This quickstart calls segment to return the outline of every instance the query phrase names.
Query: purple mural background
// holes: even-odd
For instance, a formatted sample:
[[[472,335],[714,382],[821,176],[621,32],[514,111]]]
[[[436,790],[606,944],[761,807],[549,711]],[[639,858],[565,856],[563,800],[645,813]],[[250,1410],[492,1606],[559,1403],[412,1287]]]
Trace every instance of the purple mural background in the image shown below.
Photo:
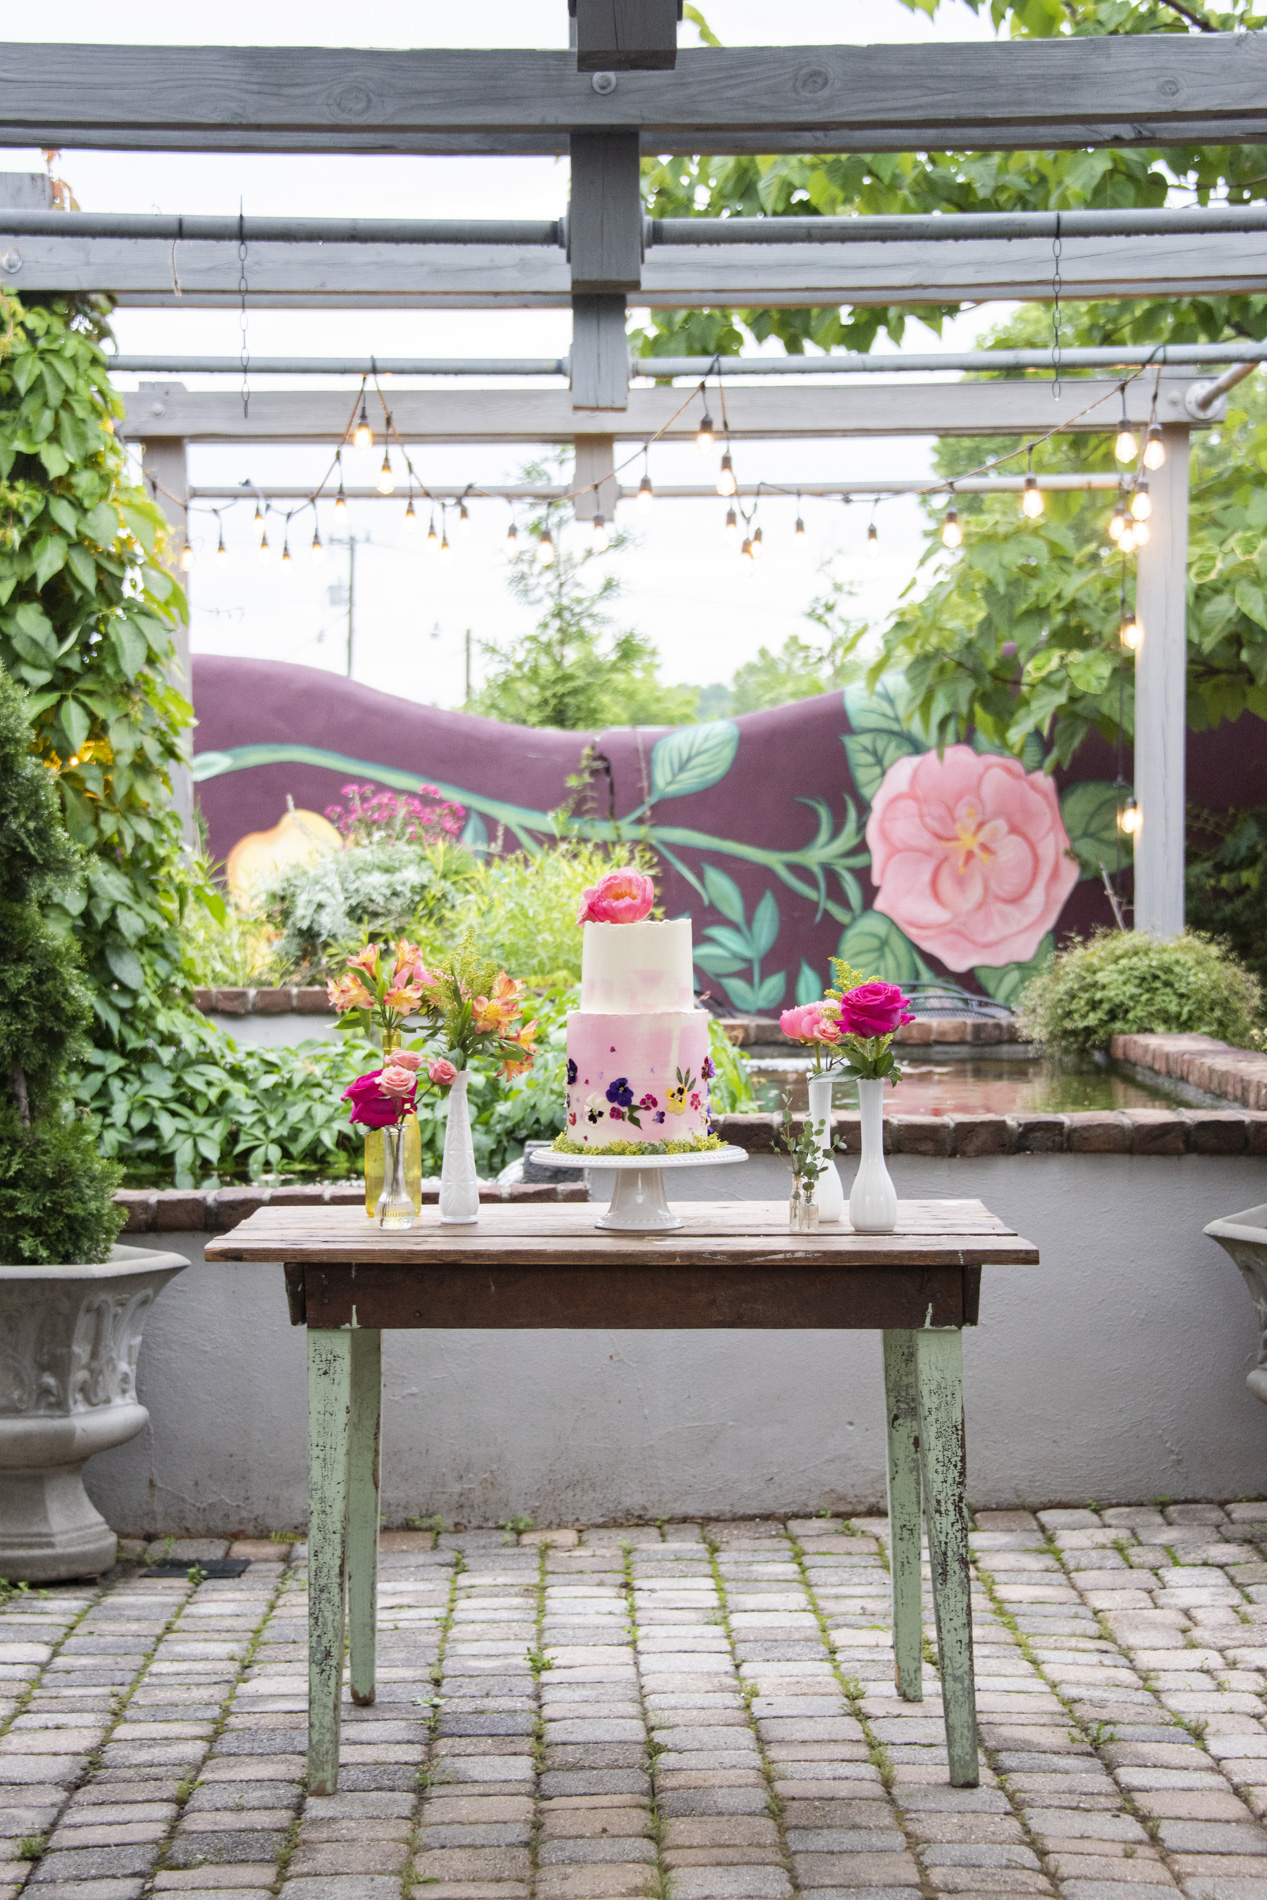
[[[909,848],[912,823],[948,829],[951,872],[932,866],[953,900],[981,865],[997,882],[963,924],[987,932],[987,916],[1028,918],[1035,962],[1050,952],[1050,940],[1112,919],[1092,863],[1098,854],[1112,867],[1117,850],[1112,749],[1096,738],[1084,745],[1072,771],[1055,774],[1055,793],[1081,876],[1061,902],[1075,871],[1057,818],[1059,892],[1020,897],[1026,874],[1007,870],[1009,848],[1019,863],[1029,845],[1007,834],[1008,820],[975,809],[979,790],[989,806],[991,785],[1028,804],[1031,817],[1011,820],[1023,833],[1043,798],[1055,814],[1053,793],[1038,780],[1026,791],[1024,770],[957,747],[940,762],[903,728],[900,680],[869,696],[855,688],[697,728],[617,730],[594,734],[526,729],[407,702],[326,672],[268,661],[202,655],[194,660],[195,775],[214,857],[222,860],[242,835],[274,826],[292,798],[296,806],[324,812],[351,778],[407,789],[427,780],[468,806],[475,840],[514,849],[549,836],[547,814],[569,797],[566,783],[591,739],[610,762],[614,814],[632,836],[644,826],[664,868],[660,891],[668,914],[692,915],[702,983],[728,1007],[771,1009],[820,992],[832,953],[898,980],[940,979],[1010,1001],[1031,963],[997,964],[987,945],[980,967],[949,969],[934,947],[953,939],[927,920],[935,891],[917,891],[896,904],[886,883],[877,909],[865,828],[874,802],[896,799],[898,848]],[[1248,716],[1213,733],[1189,735],[1187,796],[1210,808],[1267,803],[1267,724]],[[607,830],[609,787],[599,776],[578,815],[599,836]],[[909,799],[923,757],[922,779],[953,796],[940,821]],[[918,882],[922,832],[904,862]],[[887,904],[903,918],[916,942],[883,913]]]

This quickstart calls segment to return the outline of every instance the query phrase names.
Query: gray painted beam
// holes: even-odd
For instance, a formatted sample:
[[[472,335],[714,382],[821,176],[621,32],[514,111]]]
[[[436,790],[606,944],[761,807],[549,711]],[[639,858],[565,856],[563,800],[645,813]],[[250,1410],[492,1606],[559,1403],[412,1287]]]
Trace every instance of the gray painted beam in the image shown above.
[[[1267,45],[1260,34],[1181,33],[988,42],[700,49],[680,53],[675,72],[622,72],[611,90],[598,91],[569,52],[21,44],[0,46],[0,144],[182,150],[297,151],[565,151],[571,131],[637,130],[657,149],[696,151],[777,150],[973,149],[1261,141],[1267,134]]]
[[[995,299],[1042,301],[1052,296],[1052,250],[1046,239],[964,241],[931,247],[921,243],[655,248],[643,264],[641,299],[663,308],[909,304]],[[248,303],[260,307],[568,307],[573,287],[563,251],[512,247],[258,244],[247,248]],[[0,214],[0,279],[18,292],[110,290],[124,305],[234,306],[239,302],[237,244],[6,236]],[[1062,246],[1061,273],[1066,298],[1226,295],[1260,292],[1267,281],[1267,251],[1242,235],[1180,235],[1165,237],[1071,239]]]
[[[730,434],[735,440],[850,436],[1035,434],[1058,426],[1084,431],[1116,430],[1120,413],[1119,382],[1086,379],[1065,381],[1059,401],[1041,382],[915,383],[820,388],[737,387],[726,398]],[[195,441],[338,441],[348,425],[348,391],[260,391],[253,394],[246,422],[237,392],[189,392],[177,386],[153,384],[126,396],[126,432],[132,437],[176,436]],[[567,389],[460,389],[394,390],[391,413],[400,436],[409,441],[523,443],[570,442],[578,435],[611,434],[616,420],[610,412],[577,410]],[[700,422],[699,401],[684,403],[681,388],[633,388],[616,430],[621,439],[645,440],[663,431],[669,440],[692,440]],[[1183,399],[1190,379],[1172,374],[1161,378],[1157,415],[1164,424],[1188,421]],[[1145,375],[1126,390],[1127,415],[1137,425],[1148,421],[1154,378]]]

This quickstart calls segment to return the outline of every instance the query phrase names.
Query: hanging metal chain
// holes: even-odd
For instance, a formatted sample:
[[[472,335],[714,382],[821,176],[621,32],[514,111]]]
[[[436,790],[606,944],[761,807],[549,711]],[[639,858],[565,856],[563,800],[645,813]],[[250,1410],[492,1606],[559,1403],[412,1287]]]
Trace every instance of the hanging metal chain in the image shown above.
[[[241,349],[240,359],[242,372],[241,396],[244,420],[249,420],[249,402],[250,398],[249,375],[250,360],[248,342],[247,285],[247,246],[245,241],[243,208],[240,200],[238,245]]]
[[[1052,392],[1053,400],[1058,400],[1061,394],[1061,319],[1060,296],[1063,282],[1060,269],[1062,246],[1060,230],[1060,212],[1055,213],[1055,233],[1052,246],[1053,260],[1053,315],[1052,320],[1053,338],[1051,355],[1053,376]]]

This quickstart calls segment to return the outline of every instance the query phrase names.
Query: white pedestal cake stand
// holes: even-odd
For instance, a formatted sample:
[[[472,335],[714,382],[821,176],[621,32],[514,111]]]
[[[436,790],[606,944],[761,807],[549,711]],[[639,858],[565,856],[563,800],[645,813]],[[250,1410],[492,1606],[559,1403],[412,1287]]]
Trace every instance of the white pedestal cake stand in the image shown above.
[[[578,1156],[547,1149],[539,1155],[540,1164],[555,1168],[610,1169],[616,1172],[615,1186],[610,1205],[594,1224],[601,1229],[624,1232],[663,1232],[679,1228],[684,1224],[668,1205],[664,1177],[665,1171],[702,1166],[735,1164],[748,1159],[747,1150],[732,1144],[720,1148],[662,1155],[610,1155],[599,1149]]]

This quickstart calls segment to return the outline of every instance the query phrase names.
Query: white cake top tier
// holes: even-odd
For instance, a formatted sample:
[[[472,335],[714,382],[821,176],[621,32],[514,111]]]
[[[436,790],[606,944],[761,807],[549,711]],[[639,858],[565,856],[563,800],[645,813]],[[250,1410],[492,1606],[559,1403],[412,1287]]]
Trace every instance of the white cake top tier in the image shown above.
[[[581,1008],[585,1012],[633,1015],[694,1008],[691,921],[686,918],[666,921],[644,921],[630,924],[588,923],[583,926]]]

